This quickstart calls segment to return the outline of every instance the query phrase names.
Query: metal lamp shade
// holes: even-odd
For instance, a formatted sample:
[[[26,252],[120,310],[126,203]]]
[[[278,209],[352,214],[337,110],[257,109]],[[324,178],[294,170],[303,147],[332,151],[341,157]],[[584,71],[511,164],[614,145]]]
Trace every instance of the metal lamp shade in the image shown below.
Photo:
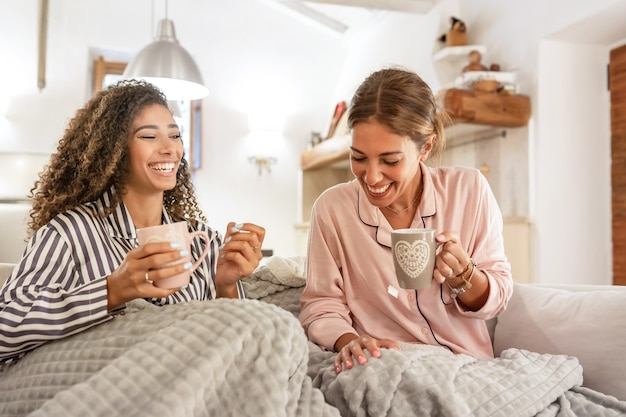
[[[123,74],[123,78],[143,79],[160,88],[169,100],[190,100],[199,99],[207,96],[209,91],[203,82],[202,76],[198,67],[189,53],[181,46],[176,38],[173,22],[168,19],[162,19],[159,23],[158,31],[156,40],[141,50],[137,55],[127,66]]]

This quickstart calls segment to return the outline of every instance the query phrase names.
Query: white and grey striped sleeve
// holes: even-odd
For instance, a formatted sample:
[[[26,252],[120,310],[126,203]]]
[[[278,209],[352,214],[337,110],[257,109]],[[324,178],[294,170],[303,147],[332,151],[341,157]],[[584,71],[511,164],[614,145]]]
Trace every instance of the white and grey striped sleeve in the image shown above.
[[[90,279],[80,275],[72,257],[72,248],[56,229],[49,227],[43,227],[33,236],[28,245],[24,257],[16,267],[0,294],[0,363],[19,357],[24,353],[48,341],[65,337],[77,333],[111,318],[107,306],[107,285],[106,276]]]

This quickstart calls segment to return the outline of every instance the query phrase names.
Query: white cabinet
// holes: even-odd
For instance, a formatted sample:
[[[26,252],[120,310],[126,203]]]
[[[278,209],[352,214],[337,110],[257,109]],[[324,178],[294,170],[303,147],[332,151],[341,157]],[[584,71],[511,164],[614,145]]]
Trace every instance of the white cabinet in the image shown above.
[[[308,232],[310,216],[313,204],[319,195],[328,188],[334,185],[348,181],[354,178],[349,166],[349,148],[352,137],[348,134],[328,138],[301,155],[301,168],[299,182],[299,221],[295,226],[297,237],[297,254],[305,254],[308,238]]]
[[[511,265],[513,279],[517,282],[526,283],[531,282],[530,277],[530,223],[527,218],[519,217],[504,217],[503,232],[503,236],[506,255]]]

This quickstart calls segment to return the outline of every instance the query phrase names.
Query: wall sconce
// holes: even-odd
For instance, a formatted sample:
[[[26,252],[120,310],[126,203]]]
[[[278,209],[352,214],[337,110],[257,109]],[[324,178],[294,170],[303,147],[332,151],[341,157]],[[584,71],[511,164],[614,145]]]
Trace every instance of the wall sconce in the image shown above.
[[[271,173],[271,166],[277,162],[277,158],[273,157],[262,157],[252,156],[248,158],[250,163],[256,164],[258,171],[258,175],[262,175],[263,171],[266,171],[268,174]]]

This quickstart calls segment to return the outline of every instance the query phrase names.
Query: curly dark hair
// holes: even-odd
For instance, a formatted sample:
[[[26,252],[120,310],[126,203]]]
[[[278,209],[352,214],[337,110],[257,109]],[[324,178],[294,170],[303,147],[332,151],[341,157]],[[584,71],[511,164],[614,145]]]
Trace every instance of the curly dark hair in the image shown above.
[[[386,126],[396,134],[409,136],[420,150],[428,138],[435,134],[437,139],[433,144],[433,148],[429,156],[440,158],[445,146],[446,137],[444,127],[449,120],[449,115],[440,109],[430,87],[414,72],[401,68],[387,68],[371,73],[360,85],[353,96],[349,110],[348,125],[350,129],[357,123],[375,121]]]
[[[30,191],[33,203],[30,211],[29,236],[60,213],[97,199],[111,187],[115,189],[110,205],[102,215],[107,216],[118,206],[125,191],[130,165],[128,145],[128,134],[134,119],[144,107],[155,104],[169,108],[166,97],[158,88],[144,81],[132,80],[123,80],[100,92],[77,111],[58,143],[57,149]],[[165,191],[163,205],[175,221],[189,220],[195,227],[198,219],[207,222],[197,202],[186,159],[183,158],[178,169],[176,185],[172,190]]]

